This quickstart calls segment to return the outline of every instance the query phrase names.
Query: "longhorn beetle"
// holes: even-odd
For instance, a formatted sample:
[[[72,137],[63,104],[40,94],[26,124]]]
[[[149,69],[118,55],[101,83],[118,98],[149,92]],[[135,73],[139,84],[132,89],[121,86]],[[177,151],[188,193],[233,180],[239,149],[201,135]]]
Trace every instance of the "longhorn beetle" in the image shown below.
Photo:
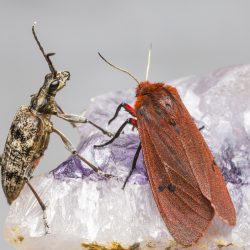
[[[25,184],[27,184],[35,196],[43,211],[43,216],[45,228],[45,232],[48,233],[48,225],[45,212],[46,206],[32,186],[29,180],[32,176],[34,169],[38,165],[40,160],[48,146],[50,135],[53,132],[60,136],[68,151],[78,157],[96,172],[106,177],[110,176],[104,173],[76,152],[75,148],[67,137],[53,126],[51,119],[52,114],[71,123],[90,123],[105,134],[111,137],[111,134],[92,122],[80,116],[72,114],[65,114],[56,102],[55,97],[58,91],[62,89],[66,84],[70,77],[69,71],[56,71],[52,63],[50,58],[55,53],[50,53],[46,54],[37,37],[34,24],[32,27],[32,32],[40,50],[47,62],[51,72],[45,76],[44,82],[37,94],[32,95],[31,101],[29,106],[21,106],[18,110],[15,116],[9,131],[3,153],[0,158],[2,187],[8,202],[10,204],[18,197]]]

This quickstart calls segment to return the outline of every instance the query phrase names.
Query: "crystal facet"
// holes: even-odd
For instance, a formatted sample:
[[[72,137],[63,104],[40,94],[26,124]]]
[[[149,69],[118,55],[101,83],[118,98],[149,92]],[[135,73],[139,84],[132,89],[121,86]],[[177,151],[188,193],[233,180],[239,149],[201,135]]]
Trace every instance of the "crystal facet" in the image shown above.
[[[140,154],[136,168],[125,189],[121,189],[124,180],[129,172],[136,149],[139,143],[138,133],[127,126],[124,133],[112,144],[100,149],[94,149],[92,145],[103,143],[107,138],[90,126],[84,125],[78,128],[81,138],[78,150],[83,156],[106,172],[118,177],[107,180],[98,176],[78,159],[72,156],[51,172],[43,176],[35,177],[31,181],[47,206],[47,215],[50,228],[50,234],[45,236],[41,210],[30,190],[26,186],[12,206],[5,226],[5,237],[16,249],[35,250],[48,249],[52,250],[111,249],[183,249],[173,239],[169,233],[162,219],[153,199],[144,166],[142,153]],[[221,168],[237,211],[237,223],[235,227],[230,227],[222,222],[219,218],[215,217],[205,236],[194,246],[188,249],[219,249],[226,245],[228,249],[250,249],[250,132],[250,64],[218,70],[206,76],[198,77],[188,77],[170,82],[171,85],[176,86],[186,106],[199,126],[205,126],[202,132],[215,157]],[[122,102],[133,104],[134,100],[134,89],[130,89],[100,96],[93,99],[87,115],[90,119],[100,124],[106,124],[113,114],[117,106]],[[129,115],[125,112],[121,112],[119,116],[107,129],[115,132]]]

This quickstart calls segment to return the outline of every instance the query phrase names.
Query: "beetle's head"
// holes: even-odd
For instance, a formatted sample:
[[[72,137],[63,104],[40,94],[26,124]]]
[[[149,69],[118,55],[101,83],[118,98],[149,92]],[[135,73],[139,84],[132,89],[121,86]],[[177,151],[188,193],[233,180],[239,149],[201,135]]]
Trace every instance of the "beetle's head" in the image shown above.
[[[31,103],[30,105],[31,109],[35,110],[42,113],[51,113],[56,112],[57,108],[55,107],[57,106],[55,101],[54,100],[55,95],[56,97],[57,92],[61,90],[66,84],[66,83],[70,78],[70,73],[67,71],[57,71],[53,65],[51,59],[49,58],[55,54],[53,53],[48,53],[46,54],[37,37],[35,30],[35,26],[33,24],[32,31],[32,32],[41,52],[46,60],[50,69],[51,73],[48,73],[45,77],[45,79],[43,85],[37,94],[32,95]]]
[[[46,74],[44,82],[42,89],[46,95],[51,96],[55,96],[59,90],[60,91],[66,84],[66,82],[70,79],[70,75],[69,71],[56,71],[58,72]]]

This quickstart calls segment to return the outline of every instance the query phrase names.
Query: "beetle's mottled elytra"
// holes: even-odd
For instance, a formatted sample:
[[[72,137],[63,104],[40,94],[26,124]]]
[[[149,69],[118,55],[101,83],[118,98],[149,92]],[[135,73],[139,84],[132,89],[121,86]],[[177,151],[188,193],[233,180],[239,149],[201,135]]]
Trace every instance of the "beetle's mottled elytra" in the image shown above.
[[[55,99],[56,94],[65,86],[70,77],[70,73],[67,71],[56,71],[50,59],[50,57],[55,54],[53,53],[46,54],[36,35],[34,25],[32,31],[35,39],[41,51],[49,66],[51,73],[46,75],[43,85],[36,94],[32,95],[31,101],[29,106],[23,106],[19,108],[15,116],[9,131],[3,153],[0,158],[2,187],[9,204],[10,204],[18,197],[26,182],[28,184],[38,201],[44,213],[44,218],[46,233],[48,232],[48,226],[45,213],[46,206],[42,201],[29,181],[32,176],[33,172],[47,148],[49,142],[50,134],[54,132],[59,135],[66,147],[70,152],[78,157],[92,168],[96,172],[107,177],[109,176],[103,172],[77,153],[76,149],[63,133],[53,127],[51,120],[51,116],[54,115],[67,121],[73,124],[78,123],[86,123],[88,122],[107,135],[111,137],[111,134],[97,125],[81,116],[70,114],[65,114],[56,102]]]
[[[136,91],[136,99],[134,108],[125,103],[120,104],[117,109],[114,116],[108,123],[112,122],[117,116],[122,107],[134,117],[125,121],[111,140],[101,145],[97,145],[94,147],[102,147],[111,143],[119,136],[125,126],[129,124],[138,129],[140,140],[138,148],[135,154],[131,170],[124,183],[124,188],[135,167],[140,151],[142,151],[153,195],[161,215],[167,227],[174,238],[177,242],[185,246],[189,246],[196,242],[203,236],[210,224],[216,213],[222,220],[230,225],[235,225],[236,221],[236,212],[219,167],[216,162],[203,137],[181,99],[176,89],[172,86],[161,83],[151,83],[148,81],[140,82],[134,77],[138,84]],[[128,72],[110,63],[100,55],[104,60],[112,66],[124,72]]]

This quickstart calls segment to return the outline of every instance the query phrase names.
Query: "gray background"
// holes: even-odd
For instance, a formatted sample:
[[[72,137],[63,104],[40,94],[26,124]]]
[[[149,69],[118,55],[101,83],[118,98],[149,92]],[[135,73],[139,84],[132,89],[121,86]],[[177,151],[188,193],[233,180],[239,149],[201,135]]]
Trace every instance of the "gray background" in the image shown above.
[[[153,81],[163,81],[193,74],[203,74],[217,68],[235,64],[248,63],[250,59],[250,0],[213,0],[207,1],[195,0],[183,1],[179,0],[163,1],[129,0],[125,1],[109,0],[72,1],[26,0],[6,1],[0,0],[0,148],[2,152],[8,130],[16,110],[20,105],[29,103],[30,95],[38,90],[42,83],[44,75],[48,72],[48,68],[37,47],[31,34],[31,26],[36,19],[38,23],[37,30],[38,35],[47,52],[58,53],[53,59],[56,69],[69,69],[73,78],[58,96],[57,100],[67,112],[78,113],[88,106],[89,101],[92,96],[115,90],[137,86],[134,82],[124,74],[114,70],[103,63],[97,56],[97,51],[100,51],[113,62],[128,69],[136,75],[140,80],[144,80],[149,43],[153,42],[153,50],[151,67],[149,79]],[[36,171],[37,174],[51,170],[66,158],[68,154],[60,140],[56,136],[52,135],[50,146],[42,162]],[[2,236],[4,220],[8,213],[8,206],[1,188],[0,195],[0,231]],[[54,119],[57,128],[61,128],[77,145],[77,132],[64,122]],[[11,249],[0,236],[0,249]]]

